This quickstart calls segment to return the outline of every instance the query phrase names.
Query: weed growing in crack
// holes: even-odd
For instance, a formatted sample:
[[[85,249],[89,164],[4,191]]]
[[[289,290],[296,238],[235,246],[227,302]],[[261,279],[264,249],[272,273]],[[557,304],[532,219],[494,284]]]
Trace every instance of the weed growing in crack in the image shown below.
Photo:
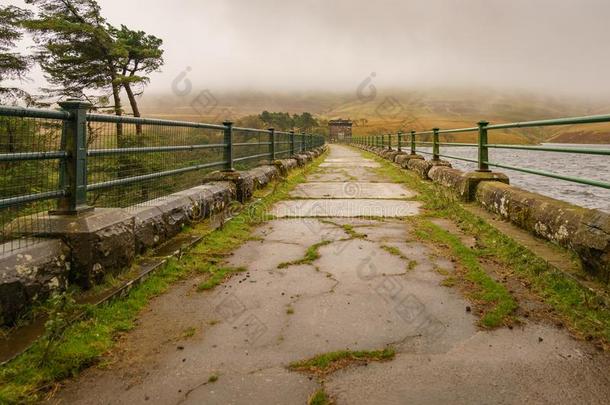
[[[190,338],[194,336],[197,330],[195,327],[189,327],[184,330],[181,335],[181,338],[186,339]]]
[[[441,281],[441,285],[445,286],[446,287],[452,287],[456,285],[457,284],[457,280],[455,277],[451,276],[450,276]]]
[[[393,246],[383,245],[380,247],[387,252],[393,255],[401,258],[407,260],[408,258],[397,248]]]
[[[329,245],[332,241],[324,240],[309,247],[306,252],[303,258],[293,261],[280,263],[277,267],[279,269],[283,269],[294,265],[298,265],[311,264],[315,261],[321,257],[319,251],[320,248],[324,246]]]
[[[326,224],[334,226],[340,228],[349,235],[349,239],[366,239],[367,235],[356,231],[353,225],[349,224],[339,224],[330,220],[326,219],[321,219],[320,222]]]
[[[333,405],[334,403],[326,393],[324,389],[319,389],[313,393],[309,398],[307,404],[310,405]]]
[[[346,350],[320,354],[310,359],[294,362],[289,365],[290,370],[305,372],[322,376],[327,375],[336,371],[354,364],[364,364],[373,361],[387,361],[392,360],[395,356],[395,350],[389,347],[382,350],[370,351],[354,351]]]

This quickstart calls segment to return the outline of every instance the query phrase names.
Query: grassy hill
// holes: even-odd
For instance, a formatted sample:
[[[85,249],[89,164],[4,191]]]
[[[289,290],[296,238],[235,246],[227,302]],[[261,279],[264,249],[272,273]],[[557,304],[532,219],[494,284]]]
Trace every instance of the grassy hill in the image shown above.
[[[368,100],[357,97],[356,93],[338,92],[278,92],[272,93],[250,92],[205,93],[197,99],[197,93],[184,97],[169,95],[148,95],[142,102],[146,115],[166,118],[210,122],[218,122],[228,117],[235,119],[264,111],[286,111],[292,113],[310,112],[320,119],[348,118],[354,121],[354,135],[363,135],[397,131],[426,130],[436,127],[443,128],[474,127],[482,118],[493,123],[511,122],[610,113],[610,106],[606,108],[603,103],[580,99],[555,97],[540,94],[482,89],[429,89],[397,90],[378,90],[375,99]],[[580,143],[610,143],[610,123],[573,126],[536,128],[491,132],[491,141],[498,143],[524,143],[557,142]],[[476,134],[455,134],[447,140],[465,142],[474,141]]]

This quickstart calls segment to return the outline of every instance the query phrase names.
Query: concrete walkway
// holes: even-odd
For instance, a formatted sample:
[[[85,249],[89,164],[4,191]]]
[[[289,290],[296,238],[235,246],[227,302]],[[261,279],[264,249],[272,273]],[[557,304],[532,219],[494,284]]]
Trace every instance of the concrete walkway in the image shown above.
[[[60,392],[52,402],[75,404],[303,404],[321,385],[340,404],[378,404],[607,403],[610,396],[609,356],[597,352],[589,345],[572,339],[565,331],[547,323],[524,320],[523,326],[486,331],[477,328],[477,316],[465,309],[471,305],[456,289],[442,286],[438,269],[453,273],[454,262],[413,238],[411,226],[402,218],[419,214],[420,203],[410,200],[415,193],[376,175],[376,162],[363,158],[357,150],[333,144],[325,163],[290,195],[294,198],[269,208],[278,218],[257,229],[260,240],[250,241],[233,253],[227,264],[246,267],[248,271],[205,293],[194,292],[193,280],[180,284],[151,303],[135,331],[127,335],[107,367],[90,369]],[[336,350],[377,350],[390,346],[396,349],[396,357],[391,361],[352,366],[326,376],[323,380],[287,369],[289,363]],[[280,265],[302,259],[309,247],[318,243],[320,258],[306,264]],[[183,331],[194,326],[196,333],[190,338],[183,337]],[[218,375],[218,381],[208,381],[211,375]]]

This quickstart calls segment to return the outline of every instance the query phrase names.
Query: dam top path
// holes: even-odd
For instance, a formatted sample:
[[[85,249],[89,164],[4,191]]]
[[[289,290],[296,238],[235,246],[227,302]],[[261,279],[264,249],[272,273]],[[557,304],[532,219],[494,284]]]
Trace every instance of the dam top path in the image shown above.
[[[568,332],[543,317],[521,317],[515,326],[486,330],[479,327],[476,306],[466,299],[463,291],[442,282],[459,269],[445,247],[421,241],[414,229],[423,212],[420,201],[414,200],[415,192],[378,174],[379,163],[364,157],[358,149],[332,144],[324,162],[290,193],[290,198],[269,208],[275,219],[266,222],[255,231],[256,239],[245,243],[226,259],[226,265],[248,269],[210,291],[195,293],[192,279],[176,284],[169,292],[153,300],[141,317],[136,329],[125,335],[106,367],[91,368],[69,383],[49,402],[73,404],[305,404],[315,390],[322,389],[339,404],[441,404],[504,403],[603,404],[610,398],[610,358],[587,343],[573,339]],[[291,370],[289,364],[321,354],[343,350],[362,351],[381,350],[391,347],[396,351],[393,360],[361,363],[320,376]],[[544,305],[534,300],[518,304],[534,311]],[[193,326],[197,330],[192,337],[179,339],[184,330]],[[432,220],[449,228],[442,220]]]

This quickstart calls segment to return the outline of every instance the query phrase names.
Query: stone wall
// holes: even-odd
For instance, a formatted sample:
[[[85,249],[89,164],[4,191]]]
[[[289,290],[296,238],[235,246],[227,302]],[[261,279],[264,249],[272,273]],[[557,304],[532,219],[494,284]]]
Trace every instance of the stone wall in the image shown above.
[[[12,325],[34,303],[42,301],[54,292],[63,290],[71,283],[86,289],[102,281],[105,275],[117,273],[130,266],[136,256],[160,245],[180,233],[184,227],[224,211],[236,200],[243,204],[249,200],[256,189],[264,187],[272,181],[287,175],[289,171],[312,160],[324,151],[322,147],[312,151],[304,152],[290,159],[283,159],[245,171],[216,172],[204,177],[201,185],[125,209],[99,208],[78,216],[50,216],[45,220],[30,221],[38,227],[32,231],[45,239],[33,238],[26,247],[0,255],[0,325]]]
[[[392,154],[386,149],[370,147],[363,148],[395,162],[402,167],[414,171],[423,179],[433,181],[448,190],[461,201],[475,201],[490,211],[537,236],[574,251],[581,260],[584,270],[606,283],[610,281],[610,214],[596,210],[588,209],[510,186],[508,177],[501,173],[485,172],[475,172],[465,173],[452,167],[447,163],[428,161],[417,155]]]
[[[490,211],[538,236],[575,251],[581,259],[585,270],[606,282],[610,281],[610,215],[601,211],[583,208],[568,203],[530,192],[498,182],[488,182],[478,185],[476,192],[476,201]]]

